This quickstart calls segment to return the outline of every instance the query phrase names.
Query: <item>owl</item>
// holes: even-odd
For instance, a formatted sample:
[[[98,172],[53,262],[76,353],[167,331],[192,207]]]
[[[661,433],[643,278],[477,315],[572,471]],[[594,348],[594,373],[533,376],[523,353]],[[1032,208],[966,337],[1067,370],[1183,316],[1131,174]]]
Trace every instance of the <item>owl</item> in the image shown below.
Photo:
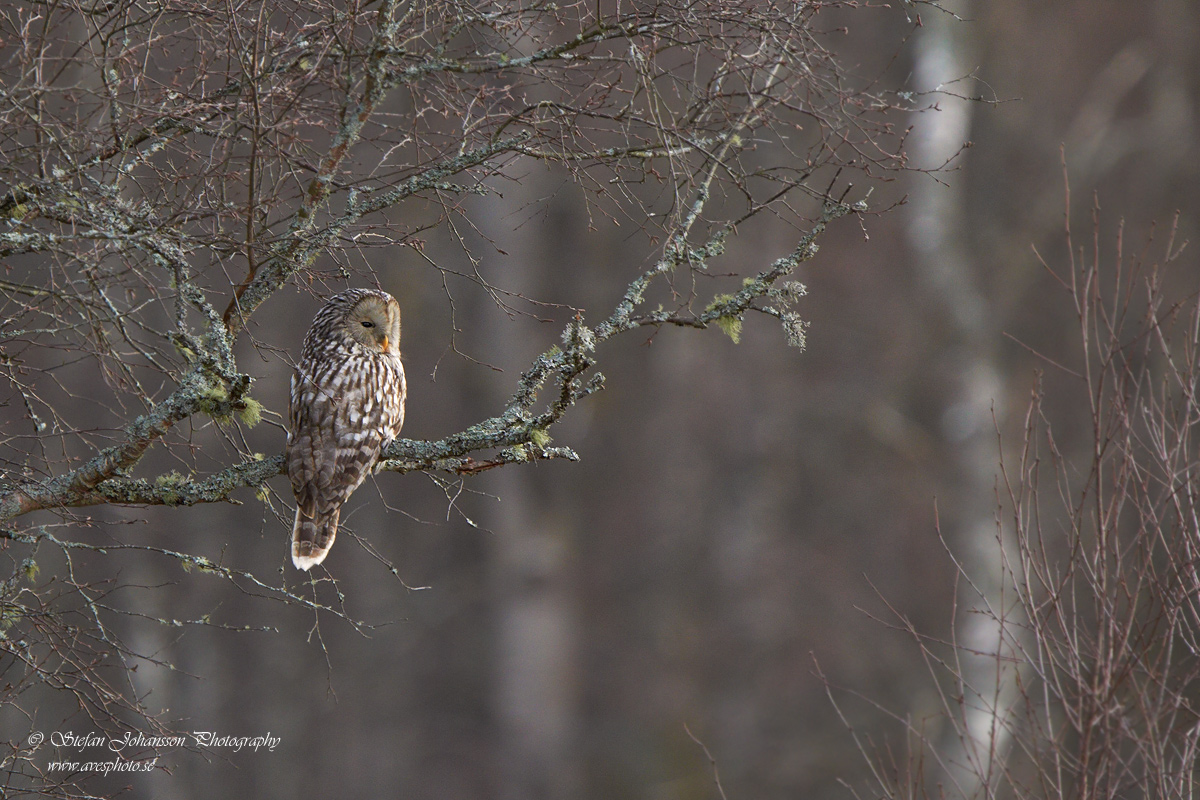
[[[341,507],[372,470],[383,447],[398,436],[404,420],[406,381],[398,347],[400,334],[400,309],[394,297],[382,291],[354,289],[332,296],[318,312],[304,340],[301,358],[291,379],[287,468],[297,504],[291,547],[294,566],[305,571],[323,561],[335,540]]]

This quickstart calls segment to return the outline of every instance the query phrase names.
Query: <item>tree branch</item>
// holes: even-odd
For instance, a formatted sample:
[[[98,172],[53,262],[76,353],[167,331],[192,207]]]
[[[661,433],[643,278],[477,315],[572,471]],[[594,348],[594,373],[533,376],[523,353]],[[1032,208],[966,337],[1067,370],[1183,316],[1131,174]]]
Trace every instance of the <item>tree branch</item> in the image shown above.
[[[540,354],[519,379],[517,389],[502,413],[437,441],[397,440],[386,448],[376,469],[391,472],[437,471],[469,476],[507,464],[554,459],[579,460],[569,447],[548,447],[550,430],[576,402],[603,388],[604,379],[600,372],[584,383],[581,376],[596,363],[591,354],[599,343],[624,330],[666,324],[702,328],[722,319],[740,317],[758,298],[768,295],[772,284],[818,253],[816,241],[830,222],[866,207],[862,204],[830,203],[792,252],[744,283],[743,288],[691,318],[662,311],[633,315],[649,280],[663,271],[658,265],[633,281],[640,293],[627,292],[616,312],[593,332],[578,315],[563,332],[561,348],[556,346]],[[213,404],[214,362],[210,359],[190,373],[172,396],[129,426],[125,443],[104,450],[84,465],[61,476],[0,494],[0,521],[38,510],[106,504],[181,506],[231,501],[234,490],[258,487],[285,471],[284,455],[242,462],[200,479],[171,473],[150,481],[118,474],[134,466],[149,447],[176,423]],[[221,378],[221,409],[206,408],[216,417],[238,408],[249,386],[249,378],[237,374]],[[539,392],[553,376],[561,390],[541,412],[533,412]],[[199,297],[194,300],[205,312],[218,338],[223,327],[215,311]],[[704,258],[719,254],[724,229],[703,246]],[[702,197],[693,207],[689,220],[694,220],[703,207]],[[498,450],[481,461],[471,454]]]

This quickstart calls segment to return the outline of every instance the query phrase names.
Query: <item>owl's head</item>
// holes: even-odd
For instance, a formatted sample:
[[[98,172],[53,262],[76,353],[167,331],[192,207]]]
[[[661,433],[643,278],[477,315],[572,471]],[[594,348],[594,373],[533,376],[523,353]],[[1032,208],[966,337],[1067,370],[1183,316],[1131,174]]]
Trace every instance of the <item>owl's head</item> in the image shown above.
[[[372,292],[361,297],[350,308],[344,319],[344,330],[350,338],[372,351],[394,355],[399,355],[400,324],[400,307],[394,297],[384,292]]]

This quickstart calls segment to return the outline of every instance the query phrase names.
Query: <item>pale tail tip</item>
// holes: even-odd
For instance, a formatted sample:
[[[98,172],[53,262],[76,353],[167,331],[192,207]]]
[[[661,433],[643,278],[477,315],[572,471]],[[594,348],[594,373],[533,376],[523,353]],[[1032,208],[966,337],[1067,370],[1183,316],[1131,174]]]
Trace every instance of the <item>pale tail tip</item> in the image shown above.
[[[295,567],[300,570],[306,571],[319,564],[323,561],[328,551],[312,555],[300,555],[293,552],[292,560]]]

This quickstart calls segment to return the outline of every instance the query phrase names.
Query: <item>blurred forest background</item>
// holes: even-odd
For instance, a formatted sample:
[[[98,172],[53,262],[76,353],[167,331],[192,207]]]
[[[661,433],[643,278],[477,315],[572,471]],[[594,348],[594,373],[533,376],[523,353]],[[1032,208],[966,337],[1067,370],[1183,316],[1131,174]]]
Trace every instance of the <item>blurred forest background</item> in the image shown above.
[[[873,191],[871,208],[901,207],[832,225],[797,276],[810,290],[799,309],[810,324],[806,351],[790,348],[771,319],[747,318],[738,345],[718,331],[646,330],[607,344],[605,391],[583,400],[553,435],[582,459],[512,466],[447,484],[420,474],[382,474],[358,492],[342,519],[397,567],[405,588],[347,533],[328,559],[348,614],[379,626],[363,633],[335,617],[233,594],[225,582],[144,557],[120,560],[123,583],[159,588],[132,594],[151,616],[276,627],[278,633],[170,628],[132,617],[121,623],[123,639],[175,666],[140,665],[133,678],[140,693],[179,729],[282,737],[276,752],[176,756],[172,772],[113,779],[96,787],[132,785],[126,797],[682,798],[835,799],[867,786],[868,765],[847,728],[906,759],[905,718],[936,740],[941,701],[927,664],[888,606],[934,640],[973,635],[955,559],[985,588],[999,573],[996,516],[1000,450],[1018,452],[1037,372],[1046,371],[1047,411],[1065,422],[1056,432],[1063,453],[1089,449],[1086,400],[1036,352],[1077,365],[1079,323],[1071,296],[1040,262],[1066,274],[1063,155],[1080,243],[1096,196],[1101,252],[1115,252],[1120,219],[1131,251],[1157,226],[1157,249],[1178,209],[1179,240],[1196,239],[1200,205],[1200,6],[1187,0],[956,3],[961,19],[900,2],[871,14],[847,13],[837,56],[854,74],[883,74],[891,89],[923,92],[960,78],[938,102],[941,111],[907,118],[910,167],[936,167],[972,142],[945,173],[901,172]],[[371,265],[402,306],[409,401],[405,437],[433,440],[495,412],[530,359],[557,340],[563,325],[504,314],[484,292],[462,293],[451,320],[440,281],[412,248],[373,251]],[[497,196],[468,200],[479,226],[481,271],[508,291],[600,312],[609,308],[649,257],[645,240],[590,214],[554,171],[531,169]],[[244,565],[281,564],[287,526],[244,493],[245,504],[172,509],[103,508],[89,514],[130,523],[118,535]],[[286,289],[256,317],[272,345],[296,352],[318,302]],[[730,253],[763,265],[795,247],[796,229],[762,215],[742,228]],[[90,729],[89,721],[48,691],[31,719],[0,714],[5,733]],[[242,342],[256,398],[274,413],[287,409],[287,361],[261,360]],[[425,231],[427,252],[442,261],[460,257],[446,228]],[[1197,288],[1196,260],[1186,251],[1171,273],[1184,296]],[[283,447],[282,430],[255,431],[270,453]]]

